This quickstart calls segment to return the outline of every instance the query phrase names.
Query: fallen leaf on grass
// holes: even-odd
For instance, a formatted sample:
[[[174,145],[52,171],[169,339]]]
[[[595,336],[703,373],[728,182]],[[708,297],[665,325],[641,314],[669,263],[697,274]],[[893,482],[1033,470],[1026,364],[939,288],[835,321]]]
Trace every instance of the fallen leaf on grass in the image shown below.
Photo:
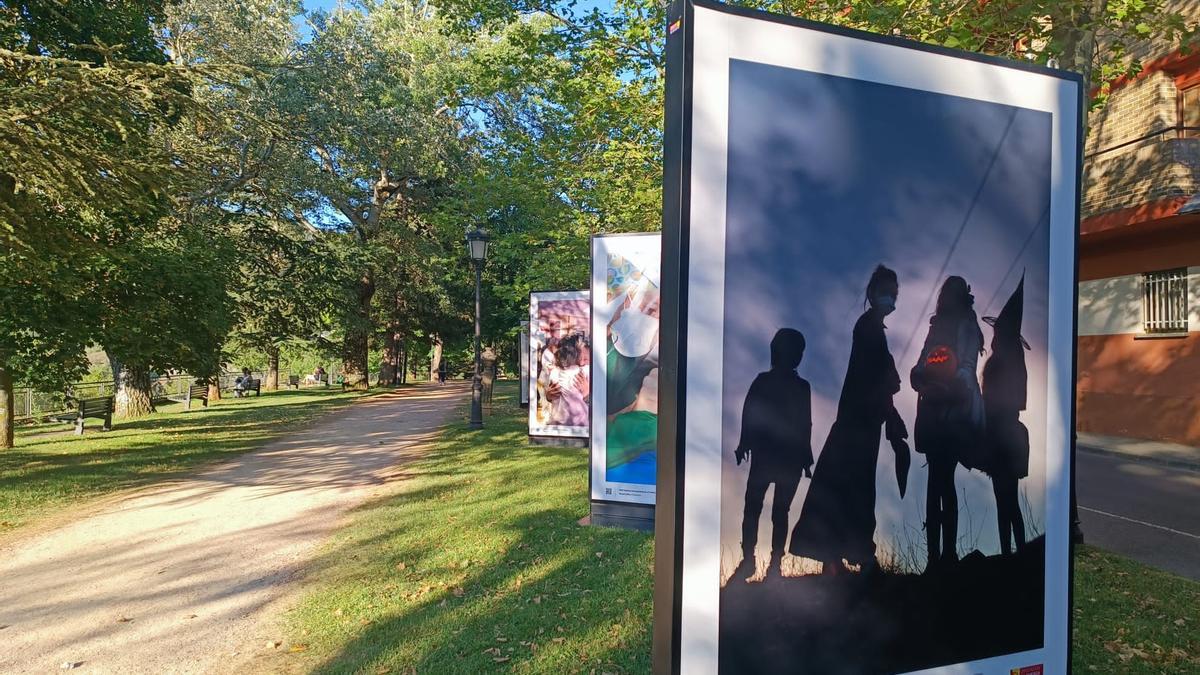
[[[79,667],[83,664],[82,660],[81,662],[63,662],[60,666],[61,669],[74,669]]]
[[[554,637],[552,641],[556,643],[563,643],[566,639],[562,637]]]
[[[501,656],[503,657],[494,657],[493,660],[494,662],[501,663],[510,660],[510,657],[506,656]]]
[[[123,616],[122,616],[116,620],[120,623],[126,623],[131,622],[134,620],[133,619]]]
[[[266,643],[266,648],[271,649],[275,649],[282,645],[282,640],[268,640]]]
[[[1174,621],[1175,626],[1184,626],[1186,622],[1187,621],[1183,618],[1179,618]]]
[[[301,643],[302,644],[294,644],[290,647],[289,652],[293,653],[305,651],[309,645]]]
[[[465,590],[461,587],[455,587],[452,592],[455,597],[463,597],[465,594]]]

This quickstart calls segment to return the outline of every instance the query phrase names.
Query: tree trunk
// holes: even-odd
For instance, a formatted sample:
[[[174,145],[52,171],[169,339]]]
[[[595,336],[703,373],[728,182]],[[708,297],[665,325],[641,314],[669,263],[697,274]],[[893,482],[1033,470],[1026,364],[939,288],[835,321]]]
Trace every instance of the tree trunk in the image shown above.
[[[368,334],[370,327],[370,312],[371,302],[375,292],[375,285],[371,274],[368,270],[361,278],[357,292],[357,305],[354,319],[348,329],[343,342],[343,372],[346,388],[365,391],[369,389]]]
[[[347,333],[343,343],[343,375],[346,388],[364,391],[369,389],[368,372],[368,336],[361,332]]]
[[[397,334],[393,331],[389,331],[385,344],[380,374],[380,384],[386,383],[393,386],[398,383],[398,370],[396,366],[398,359],[398,349]]]
[[[430,374],[430,381],[433,382],[438,380],[438,372],[442,357],[442,343],[439,339],[435,339],[433,346],[433,354],[431,359]]]
[[[408,361],[409,353],[406,347],[406,343],[402,343],[401,350],[402,360],[402,364],[400,376],[401,378],[401,384],[407,384],[408,366]]]
[[[274,391],[279,389],[279,371],[280,349],[276,346],[272,346],[266,350],[268,358],[268,364],[265,382],[262,383],[263,388],[269,391]]]
[[[116,381],[115,413],[117,417],[128,419],[146,416],[154,412],[151,389],[151,380],[147,368],[126,364],[122,365],[119,376]],[[118,371],[114,367],[114,374]]]
[[[214,401],[221,400],[220,381],[218,373],[210,383],[208,389],[208,401]]]
[[[14,424],[16,408],[13,377],[9,371],[0,364],[0,449],[12,448],[14,444]]]

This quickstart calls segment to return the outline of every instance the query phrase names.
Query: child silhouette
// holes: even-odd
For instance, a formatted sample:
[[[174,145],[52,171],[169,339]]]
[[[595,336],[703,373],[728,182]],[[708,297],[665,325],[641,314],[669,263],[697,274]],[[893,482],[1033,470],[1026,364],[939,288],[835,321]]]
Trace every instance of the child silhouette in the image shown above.
[[[813,460],[811,445],[811,392],[809,383],[796,373],[805,349],[805,338],[799,331],[785,327],[778,331],[770,343],[771,369],[758,375],[750,386],[743,407],[741,434],[735,457],[737,463],[750,462],[742,525],[742,560],[734,574],[735,578],[744,579],[754,575],[758,525],[766,491],[771,484],[775,485],[772,509],[772,546],[768,575],[778,574],[789,528],[789,510],[802,476],[809,476]]]

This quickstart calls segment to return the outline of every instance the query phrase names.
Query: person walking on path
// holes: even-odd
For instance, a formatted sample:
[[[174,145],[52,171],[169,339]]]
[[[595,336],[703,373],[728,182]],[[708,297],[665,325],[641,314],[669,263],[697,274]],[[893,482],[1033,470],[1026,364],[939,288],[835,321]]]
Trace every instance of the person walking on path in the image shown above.
[[[977,377],[978,358],[983,352],[983,338],[973,306],[974,298],[965,278],[952,276],[946,279],[939,292],[934,315],[917,363],[910,372],[910,382],[918,397],[915,431],[916,451],[926,455],[929,468],[927,487],[926,524],[928,571],[957,559],[958,502],[954,479],[960,459],[970,468],[977,466],[984,418],[984,408]]]
[[[740,440],[734,454],[737,463],[750,462],[742,524],[742,560],[734,574],[734,579],[745,579],[756,573],[756,552],[759,521],[767,488],[773,484],[771,555],[767,570],[768,575],[779,574],[788,533],[790,508],[802,476],[810,477],[813,460],[811,445],[811,385],[796,372],[805,351],[805,338],[799,331],[784,327],[776,333],[770,344],[770,370],[760,373],[751,384],[743,406]]]
[[[900,389],[900,378],[887,343],[884,319],[895,310],[899,292],[898,278],[893,270],[880,264],[871,275],[866,291],[867,308],[854,325],[850,357],[834,423],[818,460],[811,485],[792,535],[789,550],[792,554],[822,561],[825,574],[837,574],[843,567],[843,561],[860,565],[863,572],[876,570],[874,535],[875,529],[876,470],[882,429],[897,455],[898,464],[905,465],[908,457],[907,430],[893,403],[893,397]]]
[[[448,371],[447,363],[444,357],[439,360],[437,372],[439,384],[445,384],[447,377],[447,369]]]

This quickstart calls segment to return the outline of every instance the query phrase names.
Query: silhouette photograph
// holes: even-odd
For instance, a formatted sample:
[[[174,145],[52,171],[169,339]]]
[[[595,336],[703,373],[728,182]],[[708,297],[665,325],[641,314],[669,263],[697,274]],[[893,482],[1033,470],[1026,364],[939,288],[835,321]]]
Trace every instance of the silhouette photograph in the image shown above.
[[[1044,645],[1049,301],[1050,114],[1035,110],[736,60],[729,72],[730,119],[726,210],[722,380],[719,635],[719,672],[868,673],[907,672],[1037,650]]]

